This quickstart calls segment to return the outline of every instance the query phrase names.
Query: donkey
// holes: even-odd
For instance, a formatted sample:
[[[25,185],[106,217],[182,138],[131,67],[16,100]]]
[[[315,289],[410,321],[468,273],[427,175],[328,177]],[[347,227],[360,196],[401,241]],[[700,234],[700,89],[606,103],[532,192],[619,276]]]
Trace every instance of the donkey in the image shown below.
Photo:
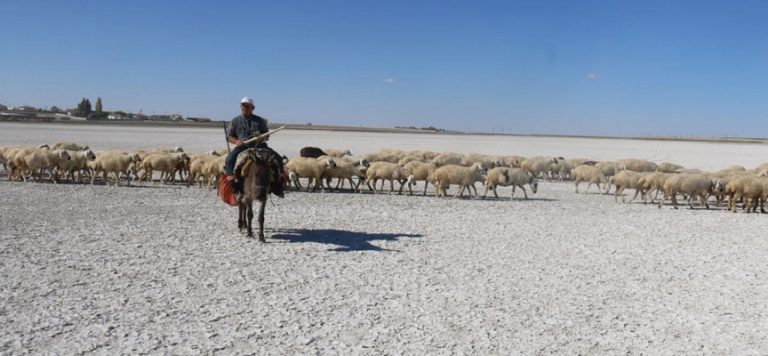
[[[251,149],[246,152],[246,158],[237,170],[240,173],[243,184],[243,193],[238,199],[239,216],[238,221],[238,227],[242,233],[245,228],[247,231],[247,237],[251,238],[254,237],[252,227],[253,215],[253,201],[258,199],[259,203],[258,221],[259,225],[259,242],[265,242],[264,231],[264,211],[266,204],[268,195],[273,191],[272,186],[278,181],[277,176],[278,172],[275,161],[281,158],[271,150],[265,149]]]

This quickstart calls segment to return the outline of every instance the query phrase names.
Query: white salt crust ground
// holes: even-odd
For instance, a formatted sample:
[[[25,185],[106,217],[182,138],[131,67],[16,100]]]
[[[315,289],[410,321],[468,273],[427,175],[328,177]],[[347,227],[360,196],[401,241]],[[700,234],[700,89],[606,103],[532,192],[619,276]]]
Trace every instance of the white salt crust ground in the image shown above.
[[[175,186],[118,187],[8,182],[0,179],[0,354],[80,353],[94,350],[98,353],[239,354],[472,354],[549,353],[586,354],[765,354],[768,350],[768,245],[766,238],[767,215],[684,209],[615,203],[612,197],[596,194],[576,195],[569,183],[543,183],[532,200],[508,199],[511,189],[500,189],[501,200],[437,199],[433,197],[337,193],[292,193],[267,205],[267,244],[245,239],[236,229],[236,210],[222,205],[212,191]],[[524,138],[288,132],[272,144],[289,155],[303,145],[349,147],[356,153],[388,147],[494,153],[509,145],[509,154],[535,154],[604,159],[657,157],[712,170],[735,164],[753,166],[767,160],[765,146],[604,140]],[[202,150],[217,147],[216,130],[130,128],[133,132],[111,128],[10,125],[0,124],[0,144],[34,144],[65,139],[85,142],[99,149],[151,147],[162,142]]]

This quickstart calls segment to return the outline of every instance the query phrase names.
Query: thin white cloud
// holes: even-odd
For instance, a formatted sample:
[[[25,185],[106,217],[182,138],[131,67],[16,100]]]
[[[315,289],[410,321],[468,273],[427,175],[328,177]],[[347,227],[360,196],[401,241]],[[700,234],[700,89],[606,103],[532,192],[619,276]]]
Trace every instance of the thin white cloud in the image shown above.
[[[384,81],[384,83],[391,84],[393,84],[397,82],[397,80],[393,78],[386,78]]]
[[[586,77],[587,80],[596,80],[600,79],[600,75],[597,73],[592,72],[594,73],[589,73]]]

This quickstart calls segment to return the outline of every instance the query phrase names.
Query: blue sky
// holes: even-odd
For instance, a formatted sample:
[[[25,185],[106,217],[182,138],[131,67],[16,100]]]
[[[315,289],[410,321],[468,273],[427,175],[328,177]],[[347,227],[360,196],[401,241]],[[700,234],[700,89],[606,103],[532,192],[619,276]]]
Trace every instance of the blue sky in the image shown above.
[[[180,1],[11,1],[3,1],[0,28],[0,104],[72,107],[83,97],[103,99],[105,110],[138,111],[229,119],[237,114],[239,97],[247,95],[255,98],[258,113],[277,122],[386,127],[415,125],[466,131],[613,135],[768,136],[768,1],[462,1],[228,1],[206,2]]]

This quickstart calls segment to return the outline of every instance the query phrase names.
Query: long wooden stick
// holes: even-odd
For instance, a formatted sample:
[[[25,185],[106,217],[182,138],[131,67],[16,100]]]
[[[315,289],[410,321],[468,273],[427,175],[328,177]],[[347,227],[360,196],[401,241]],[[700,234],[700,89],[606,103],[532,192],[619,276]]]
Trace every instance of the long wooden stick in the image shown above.
[[[225,137],[225,141],[227,145],[228,151],[228,153],[231,153],[230,142],[229,144],[227,128],[227,123],[226,121],[222,121],[224,127]]]
[[[254,137],[247,140],[243,141],[244,144],[249,144],[269,136],[286,128],[286,126],[284,125],[274,130],[272,130],[266,133]]]

